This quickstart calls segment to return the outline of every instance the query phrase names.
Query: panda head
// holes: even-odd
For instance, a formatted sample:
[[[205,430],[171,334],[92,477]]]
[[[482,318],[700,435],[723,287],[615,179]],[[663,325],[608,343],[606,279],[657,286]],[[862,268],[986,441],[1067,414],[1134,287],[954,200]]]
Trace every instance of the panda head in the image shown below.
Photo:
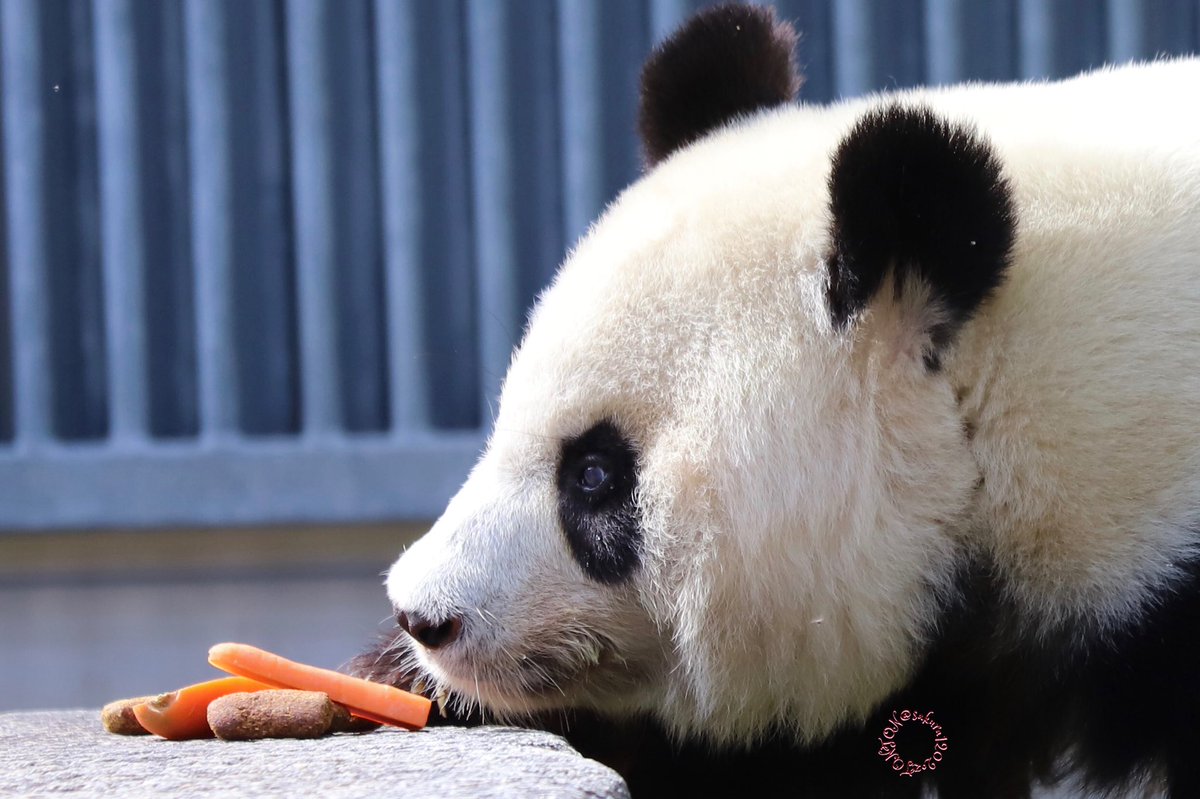
[[[389,573],[387,587],[417,668],[452,696],[504,716],[566,707],[655,716],[678,734],[736,744],[779,729],[810,741],[867,712],[910,675],[948,591],[962,546],[954,531],[977,480],[952,387],[939,365],[958,331],[1001,279],[1012,241],[1011,201],[997,160],[981,138],[920,108],[869,105],[848,124],[844,111],[794,107],[793,32],[762,8],[732,5],[701,13],[656,51],[644,69],[641,120],[648,172],[618,198],[580,243],[539,299],[504,384],[494,430],[476,467],[430,532],[406,551]]]

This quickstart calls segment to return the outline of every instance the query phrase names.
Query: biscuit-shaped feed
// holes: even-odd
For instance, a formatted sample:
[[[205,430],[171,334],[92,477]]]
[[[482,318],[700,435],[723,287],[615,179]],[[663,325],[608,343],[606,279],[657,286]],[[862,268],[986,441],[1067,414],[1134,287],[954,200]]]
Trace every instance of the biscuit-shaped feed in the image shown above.
[[[249,740],[267,738],[317,738],[329,733],[335,716],[335,706],[326,693],[285,689],[230,694],[215,700],[207,708],[208,724],[217,737],[226,740]]]
[[[139,722],[133,711],[134,706],[150,701],[155,697],[148,696],[114,701],[104,706],[100,713],[102,723],[107,732],[124,735],[145,735],[150,733]]]

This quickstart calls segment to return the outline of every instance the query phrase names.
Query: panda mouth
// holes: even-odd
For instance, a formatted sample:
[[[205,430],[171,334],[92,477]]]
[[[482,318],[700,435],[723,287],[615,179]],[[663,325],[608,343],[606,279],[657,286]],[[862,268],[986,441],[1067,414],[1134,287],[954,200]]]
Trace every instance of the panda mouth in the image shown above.
[[[475,706],[504,717],[511,713],[519,715],[562,707],[570,704],[572,679],[549,675],[541,670],[523,669],[502,674],[494,674],[483,670],[465,669],[467,674],[463,675],[443,669],[430,670],[429,674],[436,686],[439,702],[458,708],[468,708]]]
[[[517,655],[507,654],[501,662],[485,661],[467,656],[462,662],[446,663],[442,657],[428,670],[434,682],[468,703],[477,703],[488,710],[502,714],[514,712],[523,713],[562,708],[577,704],[584,697],[595,692],[606,680],[601,677],[622,661],[611,649],[589,639],[589,642],[575,642],[565,649],[541,650]]]

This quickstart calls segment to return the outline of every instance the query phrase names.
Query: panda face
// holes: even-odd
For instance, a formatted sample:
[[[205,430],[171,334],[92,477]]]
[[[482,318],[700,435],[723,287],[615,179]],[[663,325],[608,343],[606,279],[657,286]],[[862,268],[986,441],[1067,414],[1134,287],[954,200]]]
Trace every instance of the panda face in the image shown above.
[[[939,274],[940,253],[919,236],[893,234],[908,213],[950,228],[964,207],[1003,227],[1008,208],[991,155],[971,136],[919,111],[785,108],[740,122],[745,102],[713,113],[718,130],[656,131],[650,172],[616,201],[573,252],[537,305],[505,381],[495,426],[482,459],[432,530],[405,553],[388,575],[388,593],[413,641],[413,656],[427,676],[465,703],[477,702],[499,714],[584,706],[618,714],[652,713],[679,733],[744,743],[774,727],[811,741],[866,713],[909,676],[948,592],[961,543],[954,532],[977,479],[952,387],[938,369],[938,353],[998,279],[965,286]],[[762,8],[724,7],[701,19],[739,34],[761,27],[768,47],[791,42]],[[1009,242],[969,220],[977,251],[1001,269]],[[944,178],[930,189],[892,185],[919,168]],[[689,46],[687,27],[647,67],[671,72],[671,47]],[[880,152],[916,152],[917,163],[875,163]],[[654,125],[654,109],[643,108],[643,130]]]
[[[543,462],[522,475],[508,472],[484,457],[433,530],[409,549],[388,575],[389,595],[396,607],[409,613],[408,627],[420,644],[413,652],[426,675],[466,706],[478,702],[498,714],[519,714],[562,705],[568,696],[575,702],[597,701],[607,693],[637,689],[655,659],[647,617],[627,586],[602,582],[583,571],[558,525],[554,463]],[[413,631],[413,617],[442,624],[454,619],[453,639],[428,641],[420,630]],[[520,458],[541,457],[525,448]],[[617,657],[631,662],[612,668]]]
[[[974,478],[949,387],[920,363],[920,343],[899,309],[879,310],[850,336],[836,326],[827,302],[826,159],[798,162],[785,178],[741,133],[708,145],[728,150],[718,157],[698,150],[651,173],[621,199],[582,242],[538,304],[505,382],[495,428],[481,462],[432,531],[401,558],[388,580],[392,603],[435,620],[461,616],[462,636],[449,646],[415,649],[423,666],[456,694],[503,713],[570,705],[655,713],[677,727],[739,737],[785,716],[808,734],[820,734],[843,719],[847,708],[864,710],[904,678],[934,609],[939,575],[949,575],[951,544],[941,524],[961,506]],[[780,218],[781,203],[798,210],[796,218]]]

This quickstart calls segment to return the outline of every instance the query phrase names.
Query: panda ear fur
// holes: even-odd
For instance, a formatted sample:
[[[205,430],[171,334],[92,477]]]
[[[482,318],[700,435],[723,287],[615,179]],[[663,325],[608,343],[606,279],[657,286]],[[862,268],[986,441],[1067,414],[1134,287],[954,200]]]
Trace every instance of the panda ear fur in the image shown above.
[[[925,331],[929,338],[926,362],[936,368],[939,350],[951,341],[956,331],[1003,280],[1014,240],[1015,222],[1011,191],[993,147],[969,128],[946,121],[926,108],[890,105],[865,113],[835,151],[829,181],[832,223],[828,300],[834,324],[841,328],[871,301],[891,271],[897,293],[913,288],[912,281],[924,282],[935,308],[933,329]]]
[[[638,127],[649,168],[679,149],[742,115],[794,101],[801,83],[795,60],[796,32],[788,22],[777,22],[772,8],[741,5],[720,5],[697,14],[654,50],[642,68]]]

